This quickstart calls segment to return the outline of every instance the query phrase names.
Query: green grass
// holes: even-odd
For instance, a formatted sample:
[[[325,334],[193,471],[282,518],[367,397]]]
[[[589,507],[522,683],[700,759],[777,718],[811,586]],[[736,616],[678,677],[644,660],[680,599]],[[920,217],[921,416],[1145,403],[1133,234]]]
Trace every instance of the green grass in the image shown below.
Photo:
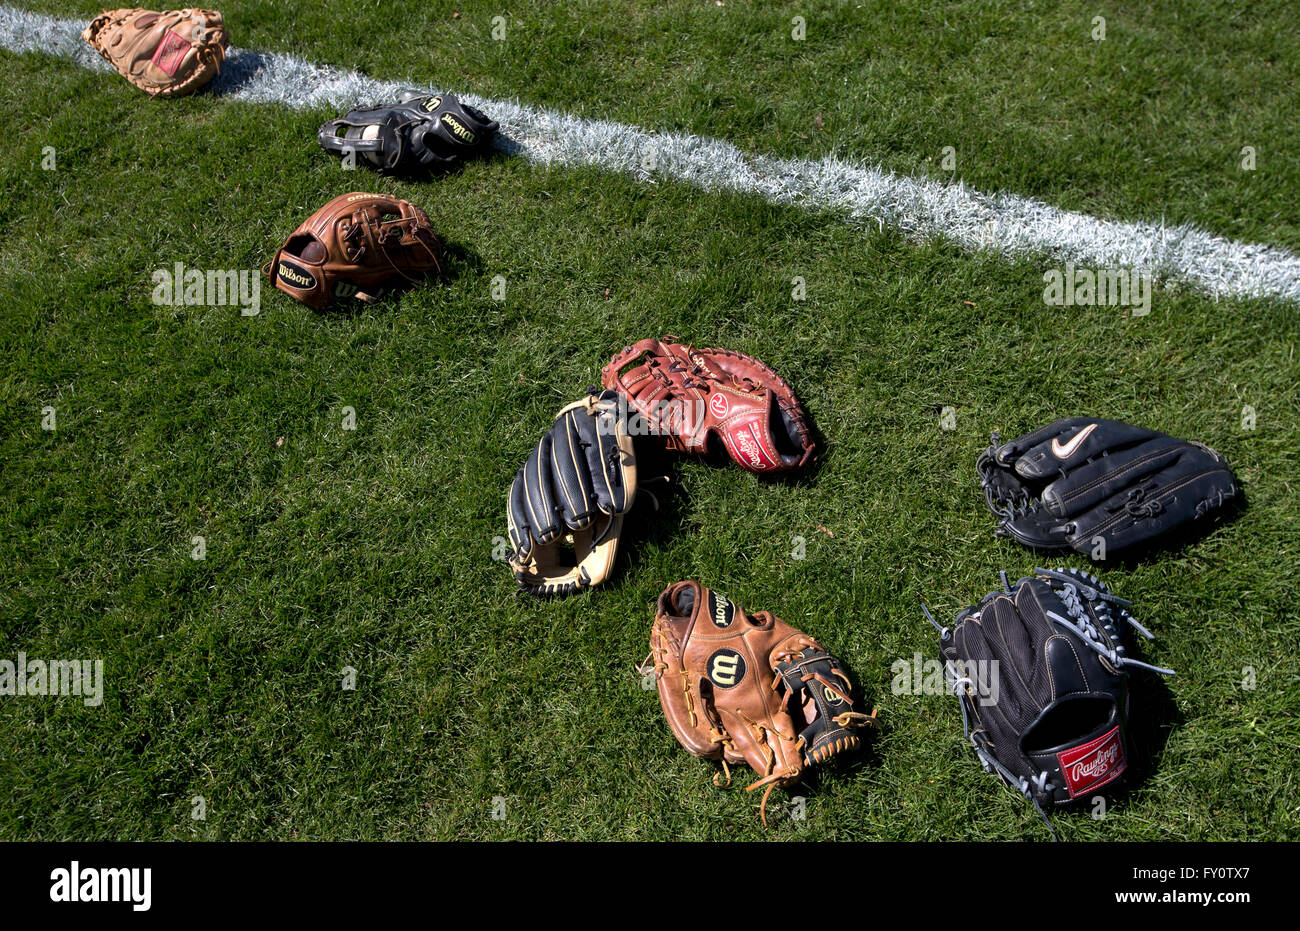
[[[1151,316],[1042,304],[1044,261],[1015,262],[848,228],[833,217],[587,171],[551,170],[500,157],[426,184],[342,172],[313,142],[326,115],[197,98],[153,103],[119,80],[54,59],[1,53],[0,113],[9,147],[0,183],[0,657],[103,658],[104,705],[38,698],[0,700],[0,838],[733,839],[997,839],[1048,836],[1030,807],[979,770],[951,698],[890,695],[891,663],[937,647],[917,599],[949,616],[1037,558],[992,534],[972,467],[992,428],[1009,435],[1076,412],[1133,421],[1207,442],[1234,463],[1250,504],[1238,520],[1162,560],[1108,568],[1106,578],[1158,637],[1146,656],[1179,672],[1162,687],[1143,681],[1136,703],[1147,775],[1097,822],[1084,811],[1057,820],[1071,839],[1294,839],[1300,836],[1296,541],[1300,395],[1295,307],[1160,290]],[[710,3],[513,5],[507,43],[490,41],[491,4],[370,3],[231,4],[225,10],[236,44],[659,128],[718,135],[751,150],[811,158],[833,152],[939,178],[938,149],[957,146],[960,177],[981,190],[1005,189],[1107,216],[1166,219],[1299,249],[1294,25],[1285,5],[1190,4],[1177,14],[1137,6],[1110,13],[1107,43],[1087,41],[1092,7],[813,5],[761,12]],[[828,442],[818,470],[801,482],[775,484],[694,460],[678,463],[678,487],[625,550],[612,584],[564,602],[523,599],[494,553],[510,479],[558,407],[577,396],[625,342],[661,332],[756,353],[792,381]],[[806,629],[847,660],[884,726],[869,752],[817,775],[804,789],[808,820],[761,829],[755,795],[710,786],[714,767],[678,747],[632,667],[647,653],[652,601],[666,584],[689,576]],[[353,313],[316,313],[270,290],[256,318],[225,308],[153,306],[150,275],[156,267],[256,268],[320,202],[351,188],[392,192],[419,202],[459,253],[453,279]],[[1240,145],[1258,146],[1259,170],[1236,170]],[[794,14],[808,18],[808,42],[787,40]],[[37,167],[45,145],[56,147],[58,171]],[[789,299],[793,276],[807,279],[808,301]],[[943,406],[957,408],[957,430],[939,429]],[[503,304],[489,296],[495,275],[509,280]],[[1241,429],[1242,405],[1258,409],[1256,430]],[[206,538],[206,560],[188,558],[194,535]],[[40,429],[44,406],[57,409],[57,431]],[[192,797],[205,797],[207,820],[190,819]],[[357,690],[339,688],[345,666],[357,669]],[[1258,688],[1240,688],[1244,666],[1257,669]],[[792,559],[794,535],[807,538],[807,559]],[[492,820],[492,798],[506,798],[506,820]]]

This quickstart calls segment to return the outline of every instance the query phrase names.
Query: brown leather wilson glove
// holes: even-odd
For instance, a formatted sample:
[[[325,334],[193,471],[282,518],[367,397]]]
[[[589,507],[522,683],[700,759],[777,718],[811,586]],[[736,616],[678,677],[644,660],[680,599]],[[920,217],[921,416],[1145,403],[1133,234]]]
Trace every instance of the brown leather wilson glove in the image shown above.
[[[263,272],[273,279],[276,287],[313,308],[322,309],[342,298],[353,297],[366,301],[374,300],[391,291],[423,280],[428,274],[440,274],[442,247],[424,211],[408,201],[377,194],[353,192],[334,198],[309,217],[289,238]]]
[[[620,391],[645,422],[646,432],[664,435],[669,449],[697,453],[708,452],[712,446],[721,445],[735,462],[752,472],[773,474],[800,469],[812,459],[814,445],[808,419],[789,385],[765,364],[745,354],[717,348],[695,349],[668,335],[661,340],[649,338],[621,350],[602,371],[603,386]]]
[[[206,84],[220,71],[230,41],[220,12],[194,8],[159,12],[136,8],[123,8],[101,13],[82,33],[82,38],[132,84],[154,97],[171,97],[189,95]]]
[[[661,705],[673,734],[691,754],[722,761],[726,782],[713,781],[719,786],[730,783],[729,763],[747,762],[760,774],[747,791],[766,786],[760,810],[764,825],[767,799],[774,787],[797,783],[806,768],[861,745],[858,729],[875,724],[875,716],[855,711],[851,683],[841,663],[810,637],[767,612],[748,614],[730,600],[689,579],[671,585],[659,596],[651,637],[651,654]]]

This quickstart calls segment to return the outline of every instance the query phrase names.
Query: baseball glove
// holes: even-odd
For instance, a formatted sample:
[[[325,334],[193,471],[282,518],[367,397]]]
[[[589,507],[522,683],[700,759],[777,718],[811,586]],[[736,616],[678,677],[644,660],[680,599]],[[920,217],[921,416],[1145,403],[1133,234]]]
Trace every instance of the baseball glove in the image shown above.
[[[797,783],[806,769],[860,745],[859,729],[876,724],[874,710],[870,716],[855,710],[851,683],[842,664],[810,637],[767,612],[746,613],[734,603],[692,580],[672,584],[659,596],[651,637],[652,668],[664,714],[674,735],[691,754],[722,761],[725,783],[714,777],[715,785],[730,784],[730,763],[748,762],[759,775],[747,791],[767,787],[759,809],[766,825],[766,803],[773,788]]]
[[[192,93],[210,81],[220,70],[229,41],[221,14],[211,10],[191,9],[158,12],[137,8],[124,8],[105,12],[95,18],[82,34],[83,39],[132,84],[154,97],[176,97]]]
[[[425,95],[412,91],[403,93],[396,104],[368,109],[353,109],[344,116],[323,124],[318,131],[319,142],[327,152],[344,157],[358,153],[382,173],[408,174],[431,169],[447,170],[489,148],[499,125],[479,111],[450,94]]]
[[[508,561],[521,588],[538,595],[568,595],[606,580],[613,568],[625,513],[633,506],[637,489],[637,469],[632,437],[628,433],[614,392],[594,392],[564,408],[516,476],[509,493],[507,515],[513,552]]]
[[[602,371],[602,384],[625,395],[644,424],[633,432],[664,436],[669,449],[702,454],[721,445],[735,462],[752,472],[771,474],[798,470],[812,459],[814,444],[808,418],[788,384],[765,364],[745,354],[716,348],[695,349],[668,335],[662,339],[645,339],[621,350]]]
[[[408,201],[377,194],[354,192],[338,196],[319,209],[295,231],[263,270],[278,288],[313,308],[323,309],[341,298],[354,297],[366,301],[375,300],[388,292],[423,280],[427,275],[441,273],[440,258],[442,247],[423,210]]]
[[[1010,586],[1002,572],[1003,591],[989,594],[977,605],[958,614],[951,630],[938,624],[923,604],[924,615],[940,631],[940,652],[945,664],[945,677],[961,704],[964,729],[986,771],[996,775],[1031,801],[1051,829],[1045,808],[1067,805],[1117,781],[1126,773],[1129,751],[1127,736],[1129,670],[1139,668],[1169,675],[1173,673],[1127,656],[1123,635],[1130,627],[1150,640],[1152,635],[1128,614],[1129,602],[1115,596],[1097,577],[1074,569],[1040,570]]]
[[[1216,511],[1237,494],[1237,484],[1226,460],[1207,446],[1103,418],[1065,418],[1004,444],[994,432],[991,445],[978,457],[977,468],[988,506],[1000,522],[997,533],[1043,551],[1073,549],[1094,559],[1106,559],[1106,554],[1157,540],[1192,520]]]

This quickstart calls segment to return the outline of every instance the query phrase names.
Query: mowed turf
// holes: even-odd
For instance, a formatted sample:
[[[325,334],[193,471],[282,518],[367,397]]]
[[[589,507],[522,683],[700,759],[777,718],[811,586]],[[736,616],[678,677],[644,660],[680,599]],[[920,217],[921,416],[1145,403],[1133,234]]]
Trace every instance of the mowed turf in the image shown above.
[[[431,182],[403,182],[340,169],[313,141],[325,113],[236,104],[209,96],[151,102],[119,79],[52,58],[1,53],[0,111],[10,152],[0,169],[0,658],[103,659],[106,692],[99,708],[72,698],[0,698],[0,837],[7,839],[1043,839],[1049,835],[1030,806],[979,769],[950,696],[892,694],[893,662],[938,655],[920,598],[944,618],[1045,559],[992,535],[973,465],[993,428],[1008,436],[1073,413],[1115,417],[1207,442],[1234,463],[1249,504],[1237,520],[1160,559],[1106,567],[1105,578],[1158,638],[1138,651],[1178,676],[1136,679],[1137,783],[1096,819],[1089,808],[1056,820],[1066,839],[1293,839],[1300,836],[1297,518],[1300,399],[1296,307],[1158,289],[1152,314],[1043,305],[1044,258],[1011,263],[754,200],[499,157]],[[224,9],[237,45],[657,128],[717,135],[753,151],[811,158],[835,153],[937,178],[941,146],[954,145],[965,182],[1122,219],[1160,218],[1296,249],[1295,33],[1281,4],[1240,12],[1208,3],[1174,15],[1142,7],[1110,13],[1106,43],[1088,40],[1093,8],[1026,13],[1007,5],[719,7],[711,2],[656,5],[233,4]],[[556,409],[582,392],[621,345],[662,332],[758,354],[791,381],[827,441],[816,470],[796,482],[763,482],[735,468],[678,460],[673,488],[628,541],[611,584],[563,602],[522,598],[500,560],[508,484]],[[761,828],[755,795],[709,784],[716,767],[681,750],[634,668],[647,651],[653,599],[667,583],[690,576],[805,629],[845,658],[884,726],[869,750],[773,797],[774,828]],[[270,289],[252,318],[231,307],[162,307],[150,302],[155,268],[254,269],[323,201],[352,188],[394,193],[421,204],[454,249],[451,280],[348,313],[316,313]],[[1258,147],[1257,171],[1238,169],[1241,145]],[[789,40],[794,15],[807,18],[808,40]],[[509,20],[504,44],[489,37],[496,14]],[[790,795],[806,798],[804,821],[791,820]]]

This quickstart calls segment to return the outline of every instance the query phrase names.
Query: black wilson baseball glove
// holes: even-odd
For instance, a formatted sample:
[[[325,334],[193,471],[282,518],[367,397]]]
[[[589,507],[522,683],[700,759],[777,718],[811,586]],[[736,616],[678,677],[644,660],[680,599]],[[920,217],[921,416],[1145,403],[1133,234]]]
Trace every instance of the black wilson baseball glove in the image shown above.
[[[382,173],[409,174],[432,170],[449,170],[465,160],[488,151],[499,125],[476,109],[450,94],[424,95],[416,91],[407,91],[396,104],[368,109],[353,109],[344,116],[323,124],[318,131],[319,142],[327,152],[344,157],[359,155]]]

